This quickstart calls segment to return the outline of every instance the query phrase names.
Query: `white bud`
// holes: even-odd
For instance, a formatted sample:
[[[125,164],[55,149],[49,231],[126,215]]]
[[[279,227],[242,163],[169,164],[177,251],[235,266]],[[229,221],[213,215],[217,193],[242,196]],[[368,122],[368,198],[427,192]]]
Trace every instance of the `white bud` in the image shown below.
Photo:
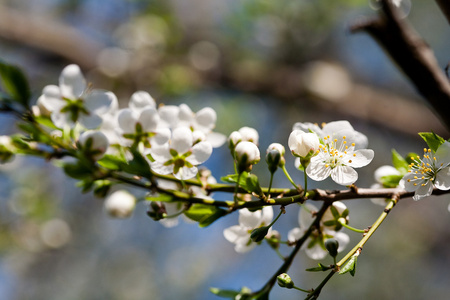
[[[241,134],[242,138],[243,141],[247,141],[252,142],[257,145],[258,145],[259,139],[259,135],[257,131],[253,128],[249,127],[243,127],[239,129],[239,133]]]
[[[107,150],[109,143],[107,138],[105,134],[100,131],[90,130],[85,132],[80,135],[79,142],[82,147],[86,147],[87,142],[90,140],[91,144],[89,149],[85,149],[90,153],[92,153],[92,158],[96,160],[100,159],[104,154]]]
[[[104,203],[104,207],[108,214],[113,217],[120,218],[125,218],[130,217],[134,209],[136,202],[135,197],[129,193],[123,190],[120,190],[113,193],[106,199]]]
[[[294,130],[289,137],[288,144],[291,151],[295,156],[305,157],[312,153],[316,152],[319,149],[320,143],[318,136],[314,133],[306,133],[301,130]]]
[[[136,110],[142,109],[149,106],[155,108],[156,106],[155,100],[152,98],[150,94],[144,91],[138,91],[132,94],[129,104],[129,108]]]
[[[235,149],[237,163],[239,172],[248,171],[250,170],[252,165],[257,163],[260,159],[260,152],[258,148],[255,144],[251,142],[243,141],[238,144]]]
[[[282,155],[280,156],[284,156],[285,152],[285,147],[282,145],[278,143],[273,143],[269,145],[267,149],[266,153],[270,152],[272,150],[276,150]]]
[[[242,141],[242,135],[237,131],[233,131],[228,138],[228,143],[230,148],[233,149],[234,149],[239,142]]]

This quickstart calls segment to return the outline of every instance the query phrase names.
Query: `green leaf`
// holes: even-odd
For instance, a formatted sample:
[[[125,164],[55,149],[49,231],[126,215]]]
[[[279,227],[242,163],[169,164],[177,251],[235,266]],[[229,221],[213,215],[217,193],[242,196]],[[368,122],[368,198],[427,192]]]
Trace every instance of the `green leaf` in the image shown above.
[[[241,173],[239,180],[239,186],[244,189],[250,192],[251,192],[248,186],[247,185],[247,178],[250,174],[249,173],[244,171],[244,172]],[[232,174],[230,175],[229,175],[222,177],[221,178],[222,181],[230,183],[236,183],[238,179],[238,174]]]
[[[348,272],[353,276],[355,275],[357,258],[358,258],[359,255],[353,255],[341,269],[339,272],[340,275],[344,274]]]
[[[159,194],[155,196],[148,196],[144,198],[148,201],[157,202],[172,202],[176,199],[173,195],[167,194]]]
[[[18,68],[14,66],[4,63],[0,61],[0,77],[3,88],[12,98],[14,100],[23,106],[28,108],[28,102],[31,95],[29,86],[28,81],[22,71]]]
[[[63,165],[63,169],[66,174],[70,177],[77,179],[85,179],[91,175],[92,174],[91,170],[84,165],[80,163],[67,163]]]
[[[112,183],[108,180],[96,180],[94,183],[94,195],[100,198],[104,198],[108,193],[112,185]]]
[[[383,187],[389,188],[393,188],[397,187],[400,181],[403,177],[405,175],[388,175],[380,178],[381,184],[382,182]]]
[[[306,271],[311,272],[326,271],[331,269],[331,267],[329,266],[324,265],[320,263],[318,263],[319,267],[312,268],[306,269]]]
[[[409,163],[394,149],[392,149],[392,161],[393,165],[401,174],[405,174],[408,170]]]
[[[112,170],[121,170],[123,166],[127,164],[127,162],[123,159],[114,155],[107,154],[103,156],[101,160],[98,161],[98,164],[103,167]]]
[[[264,195],[263,194],[261,187],[259,183],[259,180],[257,176],[253,174],[249,174],[249,175],[246,179],[246,184],[249,191],[254,193],[260,196],[260,195]]]
[[[122,165],[123,171],[133,174],[149,178],[153,176],[151,172],[149,163],[148,162],[142,154],[136,150],[134,150],[133,152],[132,150],[133,158],[133,159],[126,164]]]
[[[430,149],[434,152],[439,148],[439,146],[445,142],[445,139],[444,139],[436,134],[431,132],[422,132],[418,134],[425,140],[425,141]]]
[[[188,211],[185,212],[185,215],[189,218],[199,223],[199,227],[207,227],[215,221],[228,213],[227,211],[214,206],[202,204],[195,204],[190,207]]]
[[[225,298],[235,299],[236,296],[240,294],[240,291],[230,290],[221,289],[212,287],[211,289],[210,287],[210,292],[220,297]]]

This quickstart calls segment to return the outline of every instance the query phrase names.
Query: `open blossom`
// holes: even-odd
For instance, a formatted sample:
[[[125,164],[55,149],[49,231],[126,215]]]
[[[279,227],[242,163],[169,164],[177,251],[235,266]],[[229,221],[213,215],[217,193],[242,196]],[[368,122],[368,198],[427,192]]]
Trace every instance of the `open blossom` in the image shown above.
[[[102,122],[102,115],[106,114],[116,106],[118,101],[115,95],[111,92],[96,89],[92,90],[88,89],[86,81],[79,67],[72,64],[64,68],[59,78],[59,86],[53,85],[49,85],[44,88],[43,93],[38,100],[41,106],[51,113],[51,118],[54,124],[59,128],[67,126],[73,127],[76,121],[88,129],[94,129],[99,127]]]
[[[226,136],[220,133],[213,132],[217,118],[217,115],[213,108],[207,107],[203,108],[196,113],[193,112],[189,106],[185,104],[181,104],[180,106],[166,105],[168,106],[161,106],[158,110],[161,120],[159,127],[175,128],[182,127],[188,127],[194,132],[200,132],[204,134],[203,140],[209,142],[214,148],[219,147],[224,144],[226,140]]]
[[[305,250],[306,254],[311,258],[317,260],[325,258],[328,253],[325,247],[325,241],[330,238],[333,238],[338,241],[339,245],[338,252],[343,251],[349,242],[349,236],[344,233],[335,231],[323,224],[333,218],[329,208],[325,213],[324,218],[323,218],[319,229],[315,229],[303,244],[301,249]],[[302,237],[314,220],[314,215],[318,210],[313,204],[305,203],[300,210],[298,219],[300,227],[294,228],[288,232],[288,238],[289,242],[294,243]],[[341,211],[346,210],[345,205],[339,203],[336,208],[341,214]]]
[[[184,180],[194,177],[197,173],[198,170],[196,166],[206,161],[210,156],[212,152],[212,147],[210,143],[204,141],[194,144],[192,131],[188,128],[184,127],[174,128],[170,141],[162,145],[157,145],[152,147],[149,152],[154,160],[151,164],[152,171],[162,175],[173,174],[176,178]]]
[[[312,179],[318,181],[324,180],[330,176],[337,183],[343,185],[352,185],[358,178],[358,173],[353,169],[366,166],[371,162],[374,156],[373,150],[369,149],[360,149],[357,143],[360,142],[367,146],[367,138],[362,134],[354,130],[352,126],[346,121],[337,121],[328,123],[321,129],[316,125],[309,123],[298,123],[294,125],[294,129],[307,130],[311,130],[321,137],[323,144],[319,145],[319,152],[316,156],[312,157],[310,163],[306,169],[306,174]]]
[[[251,233],[253,229],[258,228],[262,226],[266,226],[270,224],[273,218],[273,209],[271,206],[267,206],[260,210],[253,212],[250,211],[246,208],[239,210],[239,225],[235,225],[225,229],[224,232],[224,237],[231,243],[235,244],[235,248],[236,252],[243,253],[247,252],[253,249],[257,244],[251,240]],[[271,234],[271,229],[268,230],[267,236]]]
[[[450,190],[450,142],[445,141],[434,153],[431,149],[424,149],[423,159],[418,156],[416,158],[412,157],[413,161],[410,165],[410,169],[407,174],[403,177],[406,191],[415,191],[414,200],[419,200],[432,194],[433,188],[435,187],[441,190]]]

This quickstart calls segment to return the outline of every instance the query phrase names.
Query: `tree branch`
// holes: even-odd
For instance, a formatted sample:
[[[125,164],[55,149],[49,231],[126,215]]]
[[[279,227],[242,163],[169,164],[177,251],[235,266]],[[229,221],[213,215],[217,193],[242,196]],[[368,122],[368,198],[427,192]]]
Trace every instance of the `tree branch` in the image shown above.
[[[450,129],[450,84],[442,69],[438,64],[432,50],[426,43],[405,20],[401,19],[398,9],[394,7],[390,0],[381,0],[384,14],[378,18],[356,24],[350,28],[352,32],[365,31],[371,35],[387,52],[414,84],[418,91],[429,103],[445,125]]]
[[[443,13],[447,19],[447,20],[450,24],[450,1],[446,0],[436,0],[436,1]]]

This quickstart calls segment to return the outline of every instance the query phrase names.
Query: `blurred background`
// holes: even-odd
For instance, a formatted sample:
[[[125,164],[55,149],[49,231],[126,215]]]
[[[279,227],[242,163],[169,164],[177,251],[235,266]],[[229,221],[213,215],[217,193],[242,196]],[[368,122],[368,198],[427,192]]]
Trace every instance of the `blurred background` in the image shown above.
[[[0,0],[0,59],[21,67],[30,79],[35,101],[46,84],[55,84],[63,67],[72,62],[80,65],[89,81],[96,87],[114,91],[124,107],[135,90],[147,90],[159,103],[172,104],[186,103],[195,111],[207,106],[213,107],[218,115],[216,130],[227,135],[243,126],[250,126],[259,130],[261,153],[272,141],[286,144],[294,122],[324,122],[345,119],[369,137],[369,147],[375,150],[375,158],[369,166],[359,170],[358,186],[368,187],[374,182],[373,170],[391,162],[391,148],[404,155],[411,151],[420,153],[425,145],[416,132],[433,131],[449,139],[449,134],[404,76],[371,38],[364,34],[349,34],[348,26],[359,20],[377,16],[377,1],[357,0],[243,0],[141,0]],[[238,223],[236,214],[219,220],[206,229],[181,221],[177,227],[168,229],[148,218],[145,204],[138,205],[132,219],[112,220],[104,213],[102,200],[78,191],[75,180],[67,179],[61,170],[40,159],[16,157],[12,163],[0,166],[0,299],[219,299],[208,291],[209,286],[235,290],[244,286],[258,290],[282,263],[275,252],[265,244],[246,254],[238,254],[223,236],[223,229]],[[322,292],[321,299],[447,299],[449,294],[450,234],[449,196],[427,198],[417,203],[408,198],[401,201],[366,246],[358,261],[356,276],[335,276]],[[434,50],[443,69],[449,60],[450,34],[449,26],[434,1],[404,0],[401,8],[408,19]],[[350,209],[350,225],[362,228],[371,225],[383,209],[366,199],[345,202]],[[300,252],[289,272],[297,286],[306,289],[316,287],[325,275],[303,271],[318,264]],[[216,149],[206,165],[217,179],[234,171],[227,147]],[[290,206],[275,227],[285,240],[289,229],[297,226],[298,206]],[[299,292],[274,287],[270,299],[301,299]],[[7,115],[0,115],[0,135],[16,132],[15,120]],[[287,165],[295,181],[303,183],[303,174],[295,170],[292,157],[287,155]],[[268,179],[265,163],[261,162],[254,170],[266,186]],[[279,170],[274,181],[277,187],[290,187]],[[318,183],[311,183],[311,187],[341,188],[329,180]],[[348,231],[353,246],[360,236]],[[216,199],[230,199],[230,195],[216,194]],[[291,249],[281,248],[281,252],[287,255]]]

